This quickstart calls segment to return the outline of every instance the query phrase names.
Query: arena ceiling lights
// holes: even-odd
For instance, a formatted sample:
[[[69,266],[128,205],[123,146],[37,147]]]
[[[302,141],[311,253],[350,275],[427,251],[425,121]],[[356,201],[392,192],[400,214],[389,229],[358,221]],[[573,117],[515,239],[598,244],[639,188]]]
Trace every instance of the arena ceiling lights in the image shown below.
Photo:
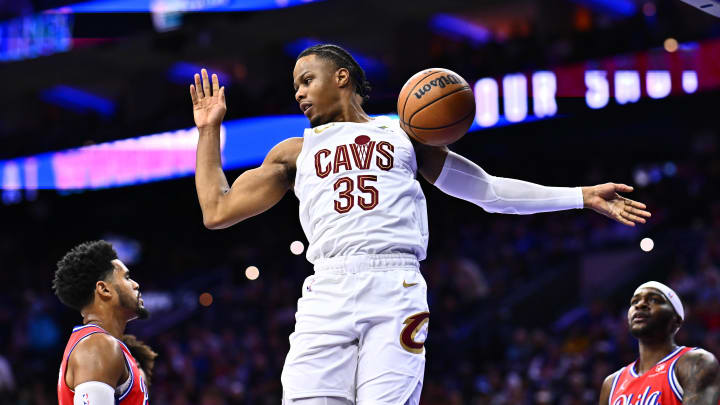
[[[315,2],[319,2],[324,0],[92,0],[65,6],[47,11],[62,13],[140,13],[163,12],[224,12],[257,11],[298,6]]]

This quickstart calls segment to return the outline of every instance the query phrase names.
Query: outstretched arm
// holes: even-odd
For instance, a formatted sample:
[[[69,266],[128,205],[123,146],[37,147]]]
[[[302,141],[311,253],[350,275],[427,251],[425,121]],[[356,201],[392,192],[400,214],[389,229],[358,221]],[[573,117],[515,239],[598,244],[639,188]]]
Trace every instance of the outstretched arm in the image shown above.
[[[245,172],[234,181],[231,188],[222,169],[220,146],[220,126],[226,111],[224,87],[220,88],[216,74],[212,76],[212,86],[205,69],[202,69],[202,83],[200,75],[195,74],[195,84],[190,86],[194,117],[199,133],[196,163],[196,188],[205,226],[210,229],[219,229],[228,227],[247,218],[263,212],[275,205],[290,188],[295,167],[295,161],[302,145],[302,138],[291,138],[276,145],[268,154],[260,167]]]
[[[675,370],[678,381],[683,388],[683,399],[682,403],[685,405],[717,405],[720,397],[720,367],[716,358],[710,353],[702,349],[698,349],[687,353],[679,359]]]
[[[472,202],[489,212],[496,212],[518,214],[528,214],[582,208],[590,208],[623,224],[632,226],[636,223],[645,223],[645,218],[650,216],[644,204],[622,197],[617,193],[632,191],[632,187],[621,184],[608,183],[591,187],[548,187],[524,181],[493,176],[471,161],[443,147],[432,147],[415,143],[415,149],[418,157],[420,173],[430,182],[447,194]]]

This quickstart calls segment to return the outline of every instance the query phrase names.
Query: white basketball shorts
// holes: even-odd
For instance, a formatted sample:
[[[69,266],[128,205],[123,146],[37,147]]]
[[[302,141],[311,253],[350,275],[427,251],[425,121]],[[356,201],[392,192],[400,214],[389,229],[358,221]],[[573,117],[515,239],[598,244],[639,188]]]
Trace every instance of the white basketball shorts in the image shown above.
[[[426,296],[427,285],[419,270],[419,264],[414,255],[399,254],[342,257],[318,260],[315,266],[315,274],[305,280],[301,297],[298,302],[295,330],[290,337],[290,346],[281,377],[285,400],[319,397],[342,397],[358,405],[401,405],[418,403],[424,374],[425,358],[424,344],[428,331],[429,314]]]

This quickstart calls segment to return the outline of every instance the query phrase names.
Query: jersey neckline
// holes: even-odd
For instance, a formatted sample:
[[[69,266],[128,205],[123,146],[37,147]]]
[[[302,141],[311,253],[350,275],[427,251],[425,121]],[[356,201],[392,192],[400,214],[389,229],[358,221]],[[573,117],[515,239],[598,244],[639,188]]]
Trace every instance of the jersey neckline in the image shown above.
[[[682,350],[686,348],[685,346],[679,346],[679,347],[662,359],[655,364],[642,374],[643,375],[647,374],[650,371],[657,366],[667,361],[676,355]],[[637,359],[629,366],[629,372],[632,377],[636,378],[641,376],[635,371],[635,367],[637,363]]]

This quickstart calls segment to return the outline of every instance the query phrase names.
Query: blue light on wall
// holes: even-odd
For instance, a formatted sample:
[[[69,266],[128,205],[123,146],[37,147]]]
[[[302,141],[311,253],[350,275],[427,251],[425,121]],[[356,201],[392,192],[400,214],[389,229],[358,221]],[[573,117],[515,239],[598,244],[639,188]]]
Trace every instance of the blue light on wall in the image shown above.
[[[198,73],[199,74],[203,68],[207,68],[207,66],[202,66],[187,62],[175,62],[170,68],[168,72],[168,77],[173,83],[182,84],[190,85],[193,81],[194,74]],[[218,76],[219,83],[223,86],[227,86],[231,83],[230,76],[229,76],[223,72],[213,68],[211,73],[219,75]]]
[[[474,43],[479,44],[486,43],[492,39],[492,33],[486,28],[480,25],[462,18],[447,14],[437,14],[430,20],[430,26],[433,31],[452,37],[467,39]]]
[[[386,72],[386,66],[380,61],[376,59],[344,47],[363,68],[368,75],[379,75]],[[314,38],[301,38],[287,44],[285,47],[285,52],[292,57],[296,57],[304,50],[309,47],[325,43],[332,43],[332,41],[324,42]]]
[[[92,0],[62,7],[54,10],[63,12],[80,13],[143,13],[157,11],[157,7],[161,7],[166,4],[165,12],[222,12],[245,11],[257,11],[271,9],[293,7],[324,0],[175,0],[171,1],[151,0]]]
[[[27,200],[39,189],[74,190],[87,190],[126,186],[193,175],[195,167],[195,156],[198,134],[196,128],[189,128],[121,140],[22,158],[0,161],[0,187],[6,204],[19,202],[21,198],[20,191],[25,190]],[[223,124],[221,137],[223,168],[234,169],[258,165],[274,145],[290,137],[301,136],[309,123],[304,115],[289,115],[250,118],[229,121]],[[495,126],[512,125],[508,120],[501,118]],[[469,131],[483,129],[475,123]],[[540,118],[529,116],[526,121],[534,121]],[[397,115],[389,114],[390,118],[397,119]]]
[[[577,3],[582,4],[598,11],[614,14],[619,16],[628,17],[636,14],[638,9],[635,3],[631,0],[573,0]]]
[[[82,113],[94,111],[103,116],[108,117],[113,115],[115,111],[115,105],[112,101],[102,97],[73,87],[63,85],[59,85],[42,92],[40,97],[46,102],[51,103],[70,110]]]
[[[33,58],[52,54],[67,51],[72,47],[72,29],[73,19],[71,15],[63,14],[49,14],[24,17],[0,23],[0,62],[14,61]]]

